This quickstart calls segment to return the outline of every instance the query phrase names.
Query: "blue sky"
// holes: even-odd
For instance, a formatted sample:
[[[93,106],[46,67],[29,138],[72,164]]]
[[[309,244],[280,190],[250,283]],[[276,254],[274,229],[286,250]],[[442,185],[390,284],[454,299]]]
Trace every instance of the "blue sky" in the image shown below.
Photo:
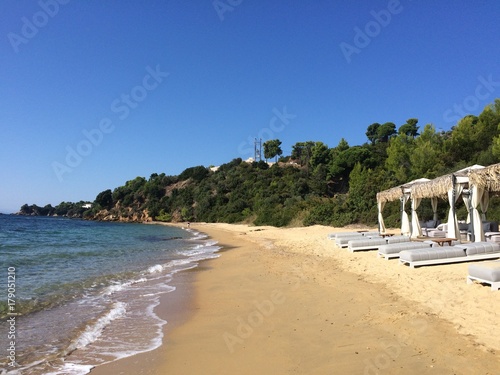
[[[22,204],[56,205],[62,201],[93,200],[100,191],[114,188],[137,176],[149,177],[151,173],[179,174],[185,168],[197,165],[219,165],[238,157],[249,158],[253,137],[280,138],[285,155],[296,142],[313,140],[335,147],[343,136],[352,146],[366,142],[365,130],[372,122],[394,122],[398,127],[414,116],[421,126],[431,122],[439,129],[449,130],[464,113],[478,114],[500,94],[499,1],[414,1],[408,0],[372,1],[182,0],[118,1],[44,0],[38,1],[6,0],[1,4],[0,41],[1,62],[0,79],[0,212],[16,212]]]

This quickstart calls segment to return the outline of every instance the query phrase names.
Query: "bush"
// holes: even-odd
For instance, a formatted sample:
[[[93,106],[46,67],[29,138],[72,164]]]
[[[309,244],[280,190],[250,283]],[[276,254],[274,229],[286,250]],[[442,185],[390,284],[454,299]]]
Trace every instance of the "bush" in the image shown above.
[[[157,222],[158,221],[165,222],[171,222],[172,220],[172,215],[168,213],[167,213],[162,209],[156,217]]]
[[[95,202],[96,204],[105,209],[109,209],[113,206],[113,202],[112,193],[110,189],[106,189],[108,190],[103,191],[96,196]]]
[[[183,180],[187,180],[191,177],[194,181],[199,182],[209,175],[209,170],[203,166],[195,166],[197,167],[192,167],[185,170],[179,175],[179,179],[182,181]]]
[[[304,220],[304,225],[308,226],[317,224],[324,225],[331,225],[333,218],[334,214],[335,206],[332,201],[329,200],[315,201]]]

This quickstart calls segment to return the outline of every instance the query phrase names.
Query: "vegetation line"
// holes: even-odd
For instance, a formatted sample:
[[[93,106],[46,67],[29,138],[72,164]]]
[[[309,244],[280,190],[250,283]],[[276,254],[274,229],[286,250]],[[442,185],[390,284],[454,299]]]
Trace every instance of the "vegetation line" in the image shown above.
[[[294,145],[289,156],[280,157],[272,166],[263,161],[248,163],[238,158],[214,170],[201,166],[188,168],[179,175],[152,174],[149,179],[138,177],[113,190],[109,189],[98,194],[91,208],[83,208],[86,202],[70,203],[64,202],[55,207],[49,205],[42,208],[35,205],[21,207],[20,215],[53,215],[79,217],[96,220],[143,221],[151,220],[166,221],[246,222],[258,225],[289,226],[321,224],[339,226],[357,223],[373,225],[377,222],[376,193],[420,177],[433,178],[475,164],[488,165],[500,162],[500,99],[496,99],[493,104],[487,106],[479,116],[466,115],[449,131],[437,131],[431,123],[420,129],[417,119],[412,118],[398,128],[391,122],[370,124],[366,130],[367,142],[362,145],[351,146],[342,138],[336,147],[330,148],[322,142],[299,142]],[[387,205],[384,211],[387,226],[397,226],[399,218],[399,201]],[[272,159],[282,155],[281,142],[276,139],[264,143],[264,157]],[[500,219],[500,205],[490,204],[489,219]],[[421,220],[432,218],[432,209],[423,205],[419,210]],[[446,218],[446,205],[441,205],[440,217]],[[458,204],[459,215],[466,209]]]

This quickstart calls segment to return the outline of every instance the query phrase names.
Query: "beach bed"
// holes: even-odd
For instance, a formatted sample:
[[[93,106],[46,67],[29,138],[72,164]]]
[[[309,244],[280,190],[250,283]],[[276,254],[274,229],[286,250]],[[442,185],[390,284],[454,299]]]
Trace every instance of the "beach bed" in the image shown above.
[[[400,252],[405,250],[422,249],[428,249],[433,246],[433,242],[427,241],[425,242],[413,242],[397,243],[387,244],[383,245],[378,248],[377,257],[384,258],[387,260],[394,258],[399,258]]]
[[[423,249],[405,250],[400,252],[400,265],[408,264],[412,268],[419,266],[429,265],[454,263],[481,260],[496,259],[500,258],[500,244],[491,242],[475,242],[477,243],[458,244],[454,246],[438,247],[434,247],[427,249]]]
[[[364,232],[366,233],[361,233],[350,235],[343,236],[335,238],[336,245],[340,247],[347,247],[348,243],[350,240],[359,239],[368,239],[381,238],[378,232]]]
[[[477,264],[473,264],[469,265],[468,270],[467,283],[471,284],[475,281],[491,285],[491,290],[500,290],[500,261],[490,261],[488,262],[484,262]]]
[[[410,242],[410,236],[394,236],[392,237],[383,238],[363,239],[355,239],[348,241],[347,246],[350,252],[369,250],[377,250],[380,246],[388,244],[393,244],[405,242]]]
[[[354,235],[362,235],[362,233],[367,233],[370,231],[351,231],[347,232],[341,232],[331,233],[327,235],[328,238],[332,240],[333,240],[339,237],[342,237]],[[375,233],[377,232],[372,232]]]

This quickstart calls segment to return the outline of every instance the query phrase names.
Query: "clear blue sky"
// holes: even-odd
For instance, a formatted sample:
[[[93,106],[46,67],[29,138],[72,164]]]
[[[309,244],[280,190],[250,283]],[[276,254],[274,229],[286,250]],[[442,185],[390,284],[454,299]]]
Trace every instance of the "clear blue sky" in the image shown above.
[[[343,136],[353,146],[366,142],[365,130],[372,122],[394,122],[398,127],[414,116],[421,126],[430,123],[445,130],[454,126],[463,106],[466,113],[478,114],[500,94],[500,21],[500,1],[459,1],[363,0],[359,1],[195,0],[106,1],[56,0],[4,0],[1,7],[0,133],[0,212],[16,212],[22,204],[56,205],[62,201],[93,200],[100,191],[114,188],[137,176],[149,177],[151,173],[179,174],[185,168],[197,165],[219,165],[238,157],[249,158],[253,137],[280,138],[284,154],[289,154],[294,143],[307,140],[322,141],[334,148]]]

